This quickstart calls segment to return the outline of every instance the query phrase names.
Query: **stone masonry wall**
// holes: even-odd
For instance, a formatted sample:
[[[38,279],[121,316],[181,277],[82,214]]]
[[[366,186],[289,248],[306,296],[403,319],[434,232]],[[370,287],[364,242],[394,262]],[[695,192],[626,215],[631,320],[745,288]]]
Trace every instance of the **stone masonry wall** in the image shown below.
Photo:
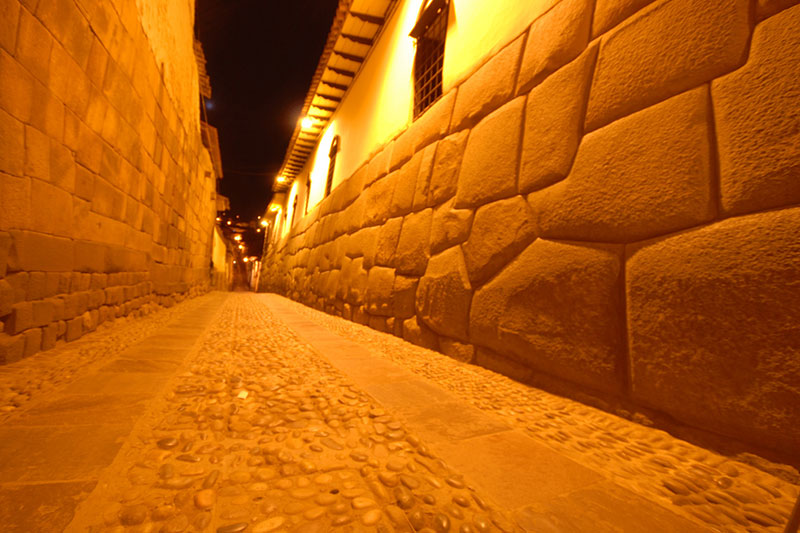
[[[796,0],[561,0],[361,167],[273,247],[265,273],[266,288],[463,360],[493,368],[520,380],[634,409],[796,456],[800,432],[800,75],[800,6]]]
[[[212,228],[214,223],[215,180],[210,160],[201,143],[198,117],[196,65],[168,65],[165,59],[194,62],[192,34],[193,2],[155,2],[156,8],[165,10],[164,24],[190,25],[180,31],[189,38],[164,40],[154,29],[158,15],[147,2],[125,0],[0,0],[0,269],[0,365],[75,339],[107,320],[128,315],[139,315],[206,289],[208,283]],[[163,71],[190,74],[166,83]],[[150,34],[143,29],[141,9],[146,7]]]

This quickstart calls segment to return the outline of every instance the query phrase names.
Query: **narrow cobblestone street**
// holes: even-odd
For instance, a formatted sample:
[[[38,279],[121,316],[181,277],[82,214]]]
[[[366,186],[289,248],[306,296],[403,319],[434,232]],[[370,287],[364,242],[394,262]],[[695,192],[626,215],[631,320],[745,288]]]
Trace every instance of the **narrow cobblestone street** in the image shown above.
[[[782,531],[798,493],[796,472],[768,465],[761,469],[720,456],[658,431],[515,382],[483,368],[466,364],[271,294],[212,293],[144,317],[110,324],[76,342],[4,367],[0,376],[0,528],[4,531],[162,531],[271,532],[364,531],[709,532]]]

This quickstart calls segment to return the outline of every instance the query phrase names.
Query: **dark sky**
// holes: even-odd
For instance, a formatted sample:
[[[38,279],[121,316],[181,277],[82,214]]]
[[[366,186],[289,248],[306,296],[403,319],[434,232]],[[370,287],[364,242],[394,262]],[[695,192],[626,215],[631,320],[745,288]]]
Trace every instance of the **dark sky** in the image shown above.
[[[231,199],[231,213],[239,215],[242,220],[253,219],[263,213],[270,198],[272,181],[280,166],[329,32],[339,0],[196,0],[196,30],[205,52],[213,97],[207,106],[208,122],[219,130],[224,177],[221,181],[220,192]]]

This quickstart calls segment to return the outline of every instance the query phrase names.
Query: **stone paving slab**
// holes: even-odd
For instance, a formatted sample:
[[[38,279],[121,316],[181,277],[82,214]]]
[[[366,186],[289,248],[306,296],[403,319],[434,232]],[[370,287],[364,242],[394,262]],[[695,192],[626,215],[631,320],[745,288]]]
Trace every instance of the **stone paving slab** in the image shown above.
[[[152,386],[150,391],[145,391],[133,394],[116,391],[109,393],[97,393],[93,391],[82,394],[65,394],[56,400],[42,402],[28,410],[23,417],[13,419],[7,422],[6,427],[23,426],[70,426],[114,424],[129,425],[131,427],[152,395]]]
[[[95,487],[97,481],[76,481],[72,482],[62,482],[14,485],[6,484],[0,490],[0,523],[3,531],[10,533],[61,533],[71,520],[77,503],[86,497]]]
[[[112,462],[132,427],[131,423],[125,424],[104,425],[34,426],[0,427],[0,462],[3,466],[0,470],[0,484],[8,482],[35,482],[96,479],[100,471]]]

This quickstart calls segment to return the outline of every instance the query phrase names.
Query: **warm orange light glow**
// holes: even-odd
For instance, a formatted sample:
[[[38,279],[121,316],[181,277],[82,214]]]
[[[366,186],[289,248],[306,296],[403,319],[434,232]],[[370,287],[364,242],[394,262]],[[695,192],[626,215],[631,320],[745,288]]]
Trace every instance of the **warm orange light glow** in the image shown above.
[[[261,226],[266,227],[268,226],[268,222],[266,220],[262,220],[260,223]]]
[[[303,129],[310,129],[314,124],[313,120],[309,117],[304,117],[301,122],[301,125]]]
[[[241,250],[244,250],[244,245],[241,245],[241,244],[237,247]]]
[[[234,237],[234,240],[239,241],[241,241],[242,237],[240,234],[236,234]]]
[[[259,228],[256,229],[257,233],[260,233],[261,231],[261,229]]]
[[[219,222],[221,221],[221,218],[220,217],[216,217],[216,221]]]
[[[249,260],[249,258],[248,257],[244,257],[243,260],[244,262],[248,262]]]
[[[277,178],[277,182],[280,183],[282,183],[286,181],[286,178],[284,176],[280,176]]]
[[[273,205],[270,207],[270,211],[275,212],[279,211],[282,208],[278,205]]]
[[[227,222],[227,225],[231,225],[232,223],[229,219]]]

